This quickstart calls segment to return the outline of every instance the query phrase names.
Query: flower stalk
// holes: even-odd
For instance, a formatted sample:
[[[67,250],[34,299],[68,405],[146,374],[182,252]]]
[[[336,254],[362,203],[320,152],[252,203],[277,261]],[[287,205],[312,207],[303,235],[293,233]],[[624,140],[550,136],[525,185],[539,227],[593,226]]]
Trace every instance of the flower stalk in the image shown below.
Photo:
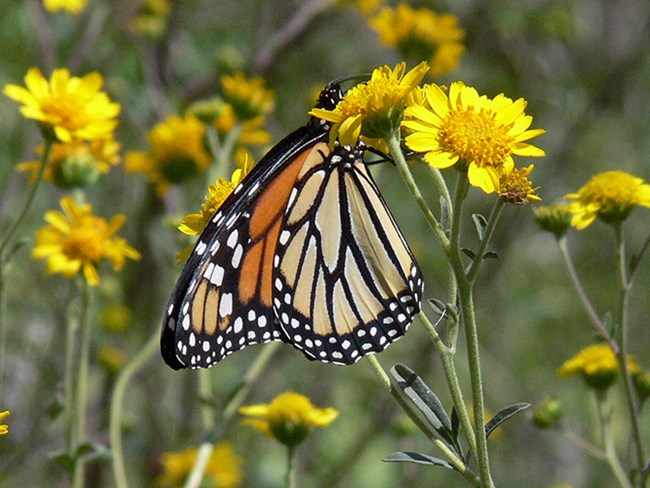
[[[434,341],[443,356],[443,364],[455,405],[463,428],[467,435],[469,446],[478,462],[483,486],[488,487],[493,486],[489,466],[487,443],[484,433],[484,406],[477,330],[473,305],[472,284],[465,273],[460,254],[460,225],[463,203],[469,187],[469,182],[466,176],[460,176],[457,182],[452,208],[451,235],[449,239],[424,200],[414,180],[401,151],[398,132],[394,131],[386,141],[399,172],[439,239],[450,262],[459,295],[468,344],[468,359],[470,371],[474,409],[474,428],[472,428],[456,376],[452,354],[442,341]],[[492,232],[488,232],[485,236],[486,245]],[[493,212],[495,222],[499,212]],[[438,347],[441,343],[445,347]]]
[[[608,390],[596,390],[596,398],[599,422],[601,430],[601,439],[605,454],[605,458],[611,469],[621,488],[633,488],[618,458],[614,444],[611,422],[611,406],[608,400]]]
[[[44,146],[35,180],[31,187],[30,191],[23,207],[16,218],[5,233],[3,238],[0,242],[0,399],[3,399],[4,370],[6,346],[6,331],[5,302],[4,296],[5,284],[5,269],[8,259],[6,256],[6,250],[14,235],[25,218],[34,200],[43,178],[49,159],[53,143],[50,139],[45,139]]]
[[[122,447],[121,430],[123,405],[127,389],[131,380],[140,370],[154,355],[158,351],[160,336],[160,332],[156,329],[144,346],[128,364],[124,368],[120,373],[117,379],[114,392],[111,399],[109,429],[113,463],[113,474],[116,488],[128,488],[128,481],[125,468],[124,456]]]
[[[617,331],[619,348],[615,351],[618,357],[622,375],[632,433],[632,439],[636,456],[637,468],[640,473],[645,465],[645,457],[639,419],[639,401],[634,386],[629,366],[628,325],[629,292],[631,288],[633,276],[628,276],[626,259],[625,246],[621,222],[613,225],[615,231],[617,260],[619,269],[620,283],[621,288],[620,293],[619,318]],[[641,479],[639,487],[644,485]]]

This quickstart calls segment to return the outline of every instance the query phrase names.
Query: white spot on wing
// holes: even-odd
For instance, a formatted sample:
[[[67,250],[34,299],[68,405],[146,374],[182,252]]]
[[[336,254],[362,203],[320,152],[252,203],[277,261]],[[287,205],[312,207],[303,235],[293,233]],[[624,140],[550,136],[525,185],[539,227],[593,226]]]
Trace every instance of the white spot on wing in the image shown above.
[[[234,248],[238,240],[238,232],[239,231],[235,230],[229,235],[227,242],[228,247],[233,248]]]
[[[219,307],[219,313],[221,317],[226,317],[232,313],[232,293],[226,293],[221,296]]]
[[[240,243],[235,249],[232,259],[232,264],[233,268],[237,269],[239,266],[243,253],[243,247]]]

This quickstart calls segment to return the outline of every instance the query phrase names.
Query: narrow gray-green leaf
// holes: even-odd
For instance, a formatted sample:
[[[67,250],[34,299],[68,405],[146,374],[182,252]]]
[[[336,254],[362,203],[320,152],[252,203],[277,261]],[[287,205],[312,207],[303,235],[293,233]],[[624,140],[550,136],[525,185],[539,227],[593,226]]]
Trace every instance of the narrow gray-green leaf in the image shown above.
[[[513,416],[522,411],[530,407],[531,403],[525,403],[517,403],[502,409],[485,425],[485,432],[486,438],[501,424]]]
[[[397,364],[389,372],[394,387],[404,401],[404,405],[423,422],[428,425],[444,439],[453,444],[451,433],[451,422],[442,404],[438,398],[418,375],[405,365]]]
[[[456,469],[448,462],[446,460],[425,454],[415,452],[399,451],[390,454],[381,460],[385,462],[407,462],[424,465],[443,467],[454,470]]]
[[[488,225],[488,221],[483,215],[479,214],[472,214],[472,219],[475,225],[476,230],[479,238],[479,240],[483,240],[485,230]]]

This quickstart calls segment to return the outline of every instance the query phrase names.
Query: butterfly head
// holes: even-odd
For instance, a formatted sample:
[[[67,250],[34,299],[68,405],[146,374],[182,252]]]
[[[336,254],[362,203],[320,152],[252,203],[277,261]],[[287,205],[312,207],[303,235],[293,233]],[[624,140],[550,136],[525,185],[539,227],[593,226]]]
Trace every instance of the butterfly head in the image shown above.
[[[315,108],[321,108],[327,110],[334,110],[343,98],[343,93],[339,84],[335,82],[330,82],[321,92],[316,103]]]

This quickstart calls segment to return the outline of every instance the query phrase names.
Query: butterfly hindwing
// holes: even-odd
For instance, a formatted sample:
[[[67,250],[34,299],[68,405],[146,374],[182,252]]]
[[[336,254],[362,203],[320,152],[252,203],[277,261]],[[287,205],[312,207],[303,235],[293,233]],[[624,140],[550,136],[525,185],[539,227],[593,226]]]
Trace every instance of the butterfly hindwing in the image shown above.
[[[420,307],[423,285],[420,269],[361,158],[362,148],[336,147],[333,152],[323,143],[318,145],[298,176],[283,222],[275,259],[273,308],[283,331],[283,339],[301,350],[308,358],[341,364],[351,364],[367,353],[378,352],[403,335]]]

